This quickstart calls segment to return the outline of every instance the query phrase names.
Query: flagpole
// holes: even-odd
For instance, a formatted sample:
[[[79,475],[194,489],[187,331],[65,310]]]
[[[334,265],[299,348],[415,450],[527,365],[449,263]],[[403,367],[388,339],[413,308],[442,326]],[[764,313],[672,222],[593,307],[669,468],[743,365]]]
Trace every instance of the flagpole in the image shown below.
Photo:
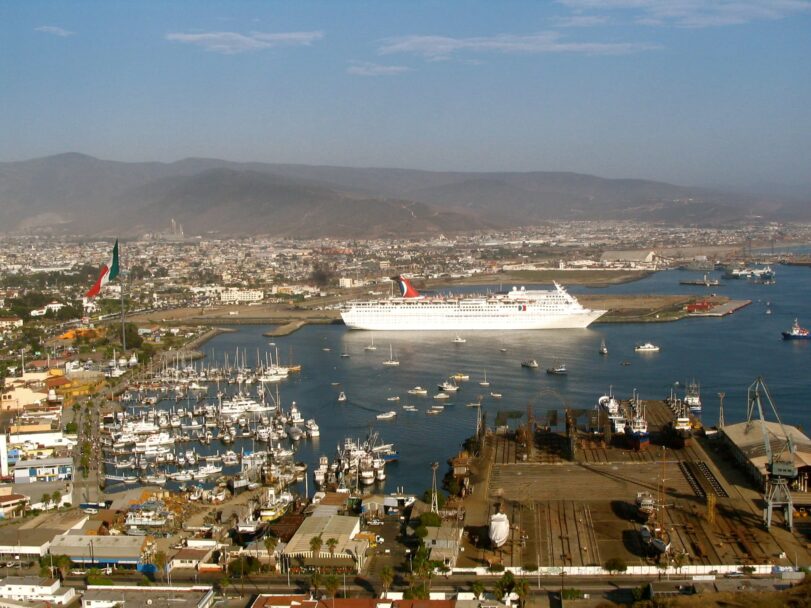
[[[124,289],[125,285],[126,275],[123,270],[123,263],[119,262],[119,271],[121,275],[120,289],[121,297],[121,313],[122,335],[122,346],[125,356],[127,347],[126,344],[125,321],[124,294]],[[119,252],[119,254],[119,260],[121,257]]]

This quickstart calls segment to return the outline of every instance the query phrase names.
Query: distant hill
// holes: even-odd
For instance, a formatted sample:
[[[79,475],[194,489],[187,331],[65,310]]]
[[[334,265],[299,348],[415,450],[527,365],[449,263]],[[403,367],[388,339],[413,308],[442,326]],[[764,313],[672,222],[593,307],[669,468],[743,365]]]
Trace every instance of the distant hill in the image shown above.
[[[495,173],[436,172],[382,168],[362,168],[233,162],[216,159],[191,158],[171,163],[129,163],[102,160],[75,152],[18,162],[0,163],[0,225],[4,231],[31,230],[55,232],[136,234],[163,229],[173,217],[184,225],[188,234],[265,234],[306,238],[323,236],[354,237],[405,236],[535,224],[550,219],[621,219],[665,221],[683,224],[728,222],[754,214],[767,218],[811,218],[811,207],[806,199],[784,199],[764,193],[755,196],[641,180],[606,179],[588,175],[557,172]]]

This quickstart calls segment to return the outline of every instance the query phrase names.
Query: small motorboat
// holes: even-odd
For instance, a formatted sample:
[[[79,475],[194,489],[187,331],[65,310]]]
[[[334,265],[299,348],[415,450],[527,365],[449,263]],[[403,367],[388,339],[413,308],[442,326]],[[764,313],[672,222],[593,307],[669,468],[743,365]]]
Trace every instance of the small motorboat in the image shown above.
[[[446,400],[450,398],[450,395],[444,392],[439,392],[433,396],[433,399],[438,400]]]
[[[531,360],[526,360],[521,362],[521,366],[525,368],[534,369],[539,367],[537,360],[533,359],[529,359]]]
[[[608,354],[608,350],[606,345],[605,340],[602,340],[599,349],[599,354],[603,355],[607,355]]]
[[[498,392],[492,392],[491,391],[490,396],[495,399],[500,399],[502,398],[502,394]]]
[[[376,415],[377,420],[390,420],[396,417],[398,412],[394,411],[386,411],[388,412],[381,413]]]
[[[565,363],[561,362],[553,367],[545,369],[547,374],[552,375],[564,376],[568,374],[568,371],[565,365]]]
[[[414,388],[407,390],[408,394],[415,395],[423,396],[427,395],[428,391],[427,389],[420,386],[415,386]]]
[[[346,392],[341,391],[338,396],[337,399],[337,401],[342,403],[347,401],[347,397],[345,393]]]
[[[386,399],[389,401],[399,401],[401,397],[397,396],[391,396]]]
[[[462,344],[466,343],[466,339],[461,337],[457,335],[453,340],[453,343],[456,344]]]

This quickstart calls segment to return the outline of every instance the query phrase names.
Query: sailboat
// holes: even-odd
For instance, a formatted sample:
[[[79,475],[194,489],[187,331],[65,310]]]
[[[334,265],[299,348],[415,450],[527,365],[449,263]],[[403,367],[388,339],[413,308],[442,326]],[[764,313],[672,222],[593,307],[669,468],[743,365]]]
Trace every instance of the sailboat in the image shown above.
[[[608,354],[608,350],[604,338],[601,342],[600,348],[599,349],[599,353],[602,355],[606,355]]]
[[[364,347],[364,350],[369,351],[375,351],[377,348],[374,343],[374,341],[373,336],[371,342],[371,343]]]
[[[387,360],[383,361],[383,365],[386,366],[399,366],[399,361],[393,358],[393,349],[391,345],[390,346],[390,358]]]
[[[480,381],[479,384],[482,387],[488,387],[490,386],[490,382],[487,380],[486,371],[485,369],[484,371],[484,377],[483,381]]]

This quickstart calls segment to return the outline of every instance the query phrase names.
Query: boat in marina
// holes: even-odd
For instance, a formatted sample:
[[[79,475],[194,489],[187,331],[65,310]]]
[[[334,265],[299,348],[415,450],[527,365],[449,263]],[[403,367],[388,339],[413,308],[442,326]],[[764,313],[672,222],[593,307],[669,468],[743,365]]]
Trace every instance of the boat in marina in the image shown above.
[[[409,395],[426,396],[428,393],[428,389],[422,387],[418,385],[412,388],[407,391]]]
[[[376,419],[381,420],[389,420],[393,419],[397,416],[397,412],[395,411],[386,411],[388,412],[381,413],[376,415]]]
[[[454,374],[449,377],[455,382],[461,382],[468,381],[470,378],[469,374],[462,372],[458,372]]]
[[[387,398],[387,401],[399,401],[401,397],[397,396],[391,396]]]
[[[312,438],[320,436],[320,429],[315,420],[313,419],[308,419],[305,423],[305,430],[308,437]]]
[[[534,369],[539,367],[537,360],[533,359],[528,359],[530,360],[525,360],[521,362],[521,366],[525,368]]]
[[[644,343],[640,343],[634,346],[634,350],[637,352],[658,352],[660,349],[660,347],[650,342],[646,342]]]
[[[783,340],[800,340],[811,339],[811,331],[801,326],[796,318],[790,330],[782,332]],[[769,314],[768,309],[766,314]]]
[[[377,347],[375,346],[373,336],[370,343],[364,347],[365,352],[366,351],[373,351],[377,350]]]
[[[499,392],[490,392],[490,396],[495,399],[501,399],[503,395]]]
[[[487,376],[486,370],[484,370],[484,376],[483,380],[479,382],[479,386],[484,387],[488,387],[490,386],[490,382],[488,381]]]
[[[399,275],[396,279],[401,292],[400,296],[374,300],[349,302],[342,311],[341,315],[346,326],[352,329],[404,331],[413,330],[510,330],[584,328],[607,311],[593,310],[585,308],[559,284],[554,283],[554,290],[529,290],[515,287],[510,291],[480,295],[422,296],[405,277]]]
[[[447,393],[451,392],[455,392],[459,390],[459,386],[453,382],[447,380],[438,384],[438,389]]]
[[[399,366],[400,364],[399,360],[395,359],[393,356],[393,349],[391,345],[390,346],[390,355],[389,359],[383,361],[383,365],[389,367]]]
[[[446,400],[450,398],[450,394],[443,392],[439,392],[433,396],[433,399],[438,400]]]

